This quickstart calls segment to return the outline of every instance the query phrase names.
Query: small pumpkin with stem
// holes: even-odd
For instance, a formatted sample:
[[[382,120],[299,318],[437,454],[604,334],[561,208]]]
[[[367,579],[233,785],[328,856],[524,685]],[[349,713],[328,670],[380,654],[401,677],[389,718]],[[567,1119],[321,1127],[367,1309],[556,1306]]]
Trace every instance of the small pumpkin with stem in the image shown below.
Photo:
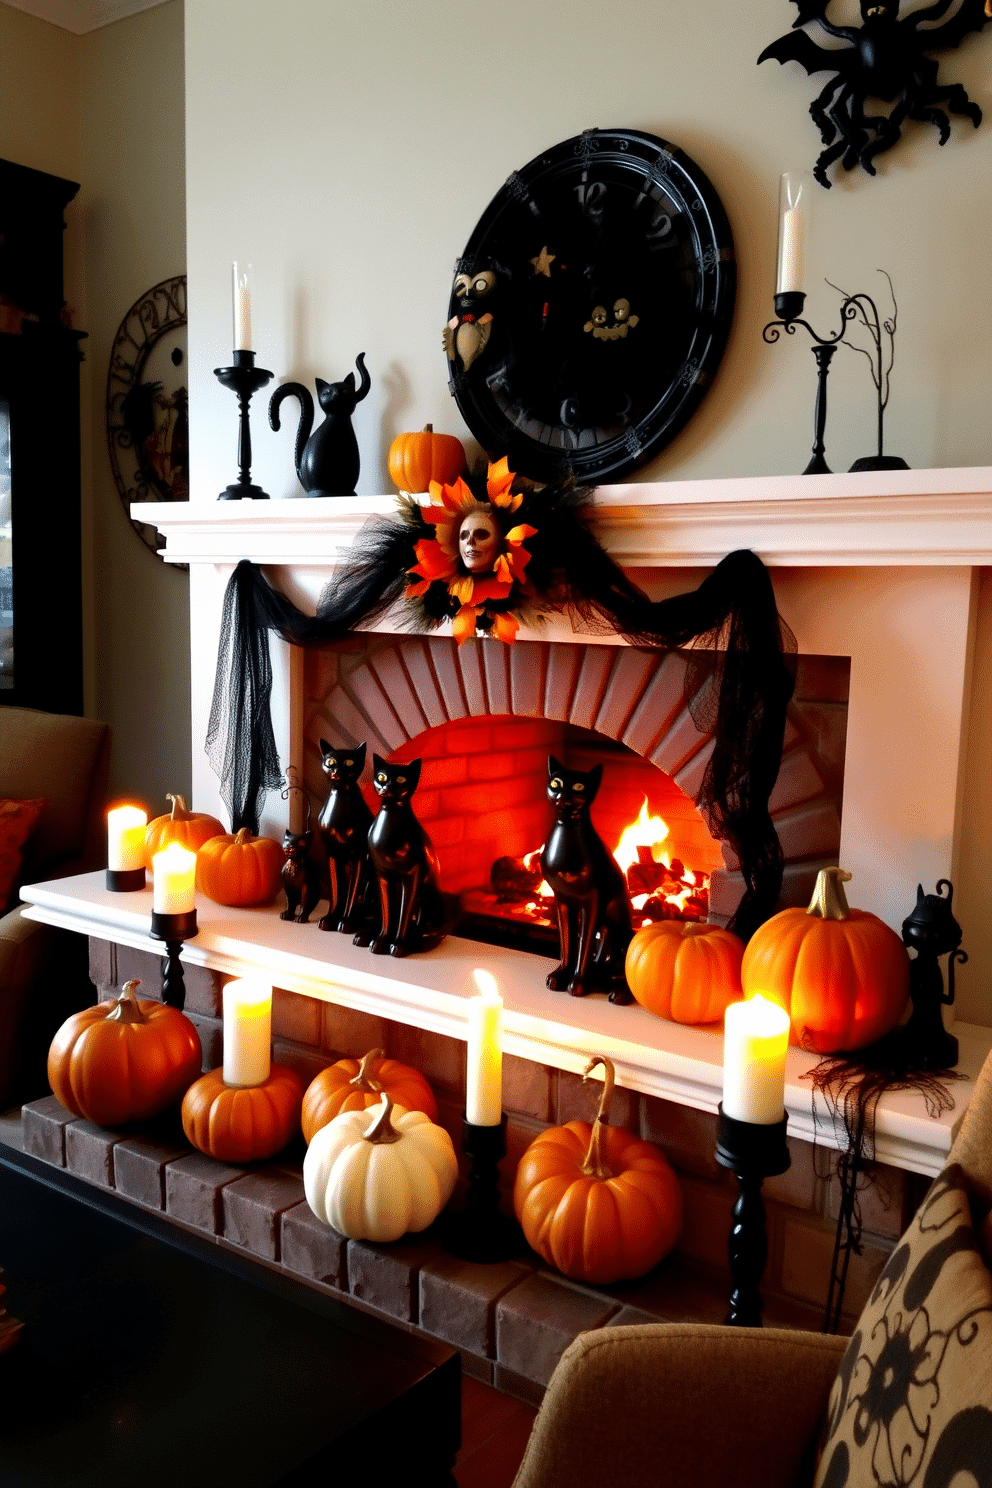
[[[679,1181],[660,1149],[625,1130],[608,1125],[615,1080],[614,1064],[604,1056],[594,1056],[584,1069],[585,1080],[599,1064],[605,1071],[603,1090],[594,1122],[574,1121],[542,1132],[529,1146],[518,1164],[513,1195],[515,1212],[530,1246],[548,1263],[571,1279],[603,1284],[639,1277],[654,1268],[676,1243],[682,1226],[683,1202]]]
[[[195,1026],[181,1011],[156,1000],[137,1000],[138,978],[126,982],[119,998],[97,1004],[70,1016],[56,1033],[49,1050],[47,1072],[52,1091],[67,1110],[100,1126],[112,1127],[150,1118],[178,1103],[201,1070],[202,1055],[200,1040]]]
[[[243,907],[271,903],[282,888],[282,871],[286,860],[283,848],[275,839],[255,835],[247,828],[242,828],[234,835],[222,833],[211,837],[198,849],[195,875],[197,889],[213,902],[230,907]]]
[[[211,838],[225,833],[225,827],[218,819],[208,814],[189,811],[183,795],[168,793],[166,797],[172,804],[170,812],[153,818],[146,827],[144,851],[145,866],[152,870],[154,855],[169,846],[174,841],[190,852],[197,853],[202,845]]]
[[[635,1000],[656,1016],[684,1024],[703,1024],[721,1021],[728,1006],[742,997],[740,970],[745,945],[734,933],[714,925],[694,921],[664,920],[647,925],[635,933],[628,947],[625,966],[626,979]]]
[[[745,999],[759,992],[784,1007],[791,1019],[790,1042],[822,1054],[865,1048],[900,1022],[908,1003],[910,959],[899,935],[875,914],[849,906],[843,886],[852,875],[837,866],[821,870],[808,909],[788,908],[771,917],[753,934],[745,950],[741,971]]]
[[[254,1086],[232,1086],[224,1082],[222,1066],[201,1076],[187,1091],[182,1104],[182,1123],[187,1139],[200,1151],[220,1162],[243,1163],[268,1158],[281,1151],[298,1131],[302,1096],[302,1085],[295,1071],[273,1062],[266,1080]]]
[[[307,1202],[319,1220],[351,1239],[387,1243],[399,1239],[404,1233],[426,1230],[448,1202],[457,1181],[458,1165],[450,1135],[420,1111],[408,1111],[394,1105],[389,1092],[383,1092],[379,1108],[344,1111],[315,1133],[307,1149],[302,1171]]]
[[[466,457],[461,441],[454,436],[435,433],[432,424],[428,423],[421,432],[401,433],[390,443],[387,462],[390,477],[400,491],[413,492],[427,492],[432,481],[449,484],[455,481],[466,468]]]
[[[301,1119],[304,1138],[309,1143],[316,1132],[342,1112],[350,1110],[363,1110],[381,1103],[383,1091],[387,1091],[395,1104],[409,1110],[420,1110],[433,1122],[438,1116],[437,1102],[425,1077],[414,1068],[397,1060],[386,1058],[382,1049],[376,1048],[367,1052],[362,1059],[344,1058],[322,1070],[311,1082],[304,1094]]]

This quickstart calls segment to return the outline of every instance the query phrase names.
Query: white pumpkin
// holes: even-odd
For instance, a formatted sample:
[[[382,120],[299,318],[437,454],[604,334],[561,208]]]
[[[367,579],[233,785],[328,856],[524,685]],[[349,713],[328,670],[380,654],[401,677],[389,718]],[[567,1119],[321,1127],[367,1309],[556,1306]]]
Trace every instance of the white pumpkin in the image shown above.
[[[450,1135],[422,1112],[395,1107],[385,1091],[382,1105],[341,1113],[313,1135],[305,1156],[303,1174],[306,1199],[317,1218],[351,1239],[391,1242],[408,1232],[419,1232],[431,1224],[449,1200],[457,1180],[458,1165]]]

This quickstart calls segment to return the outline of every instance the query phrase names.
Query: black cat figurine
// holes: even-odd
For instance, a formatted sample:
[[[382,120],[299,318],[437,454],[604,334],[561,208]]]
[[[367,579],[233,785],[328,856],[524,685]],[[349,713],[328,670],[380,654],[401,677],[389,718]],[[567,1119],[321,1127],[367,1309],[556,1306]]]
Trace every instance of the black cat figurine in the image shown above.
[[[319,404],[325,415],[323,422],[311,433],[314,420],[314,402],[309,390],[299,382],[287,382],[277,388],[269,402],[269,420],[272,430],[280,429],[279,407],[287,396],[294,395],[300,403],[300,417],[295,446],[295,465],[299,481],[308,496],[320,496],[354,494],[360,470],[359,450],[351,419],[358,402],[366,397],[371,385],[362,352],[356,360],[361,382],[356,391],[354,372],[339,383],[328,383],[319,378],[315,379]]]
[[[313,855],[314,835],[312,829],[298,834],[286,828],[283,845],[287,858],[282,870],[283,886],[287,901],[287,908],[281,912],[280,918],[306,924],[320,900],[320,867]]]
[[[935,894],[926,894],[918,884],[916,906],[902,924],[902,940],[907,949],[916,953],[910,964],[910,990],[912,1013],[902,1032],[917,1067],[928,1069],[952,1069],[958,1063],[959,1047],[957,1038],[944,1029],[941,1006],[953,1004],[955,994],[954,965],[967,962],[967,954],[959,949],[963,932],[952,911],[953,886],[949,880],[942,879],[937,882]],[[946,992],[938,958],[948,954],[948,986]]]
[[[367,838],[374,819],[358,783],[365,765],[367,747],[365,742],[353,749],[335,748],[321,737],[322,769],[331,787],[320,813],[318,829],[326,852],[329,874],[329,908],[318,923],[321,930],[334,930],[350,934],[367,923],[374,908],[374,885]]]
[[[429,837],[414,814],[410,800],[419,783],[422,761],[418,759],[406,764],[389,764],[374,753],[374,785],[381,804],[368,835],[369,854],[378,884],[380,909],[377,933],[362,931],[353,938],[356,945],[370,946],[373,953],[403,957],[412,951],[429,950],[444,938],[445,905],[438,881],[436,857]]]
[[[556,809],[556,820],[541,856],[541,867],[545,880],[554,892],[560,932],[560,965],[547,976],[546,983],[551,990],[567,989],[574,997],[609,988],[611,1002],[626,1003],[632,1000],[624,978],[624,962],[633,931],[630,902],[624,875],[590,820],[589,810],[601,782],[602,765],[585,772],[567,769],[550,755],[547,796]]]

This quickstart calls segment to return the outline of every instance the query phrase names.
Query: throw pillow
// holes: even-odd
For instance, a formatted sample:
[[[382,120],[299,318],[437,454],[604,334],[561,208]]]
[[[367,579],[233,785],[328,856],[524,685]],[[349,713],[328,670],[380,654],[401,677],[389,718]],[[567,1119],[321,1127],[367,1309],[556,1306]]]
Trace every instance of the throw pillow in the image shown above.
[[[47,803],[46,799],[15,800],[0,798],[0,910],[5,911],[11,899],[21,869],[23,849],[42,810]]]
[[[844,1356],[833,1387],[816,1479],[816,1488],[862,1488],[924,1488],[961,1483],[989,1484],[992,1478],[992,1279],[978,1246],[963,1169],[951,1164],[937,1179],[911,1225],[882,1272]]]

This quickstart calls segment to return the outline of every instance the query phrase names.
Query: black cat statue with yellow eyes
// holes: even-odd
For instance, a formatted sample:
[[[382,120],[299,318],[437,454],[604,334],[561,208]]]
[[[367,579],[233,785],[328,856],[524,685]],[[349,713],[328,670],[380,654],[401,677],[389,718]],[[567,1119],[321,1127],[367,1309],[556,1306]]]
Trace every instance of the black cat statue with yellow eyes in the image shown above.
[[[318,831],[326,856],[328,874],[327,895],[330,907],[318,923],[321,930],[333,930],[352,935],[374,919],[375,891],[367,838],[374,819],[358,783],[365,765],[367,745],[363,743],[353,749],[337,748],[320,738],[322,768],[331,788],[319,814]]]
[[[439,884],[436,857],[429,837],[415,815],[410,801],[420,780],[422,761],[418,759],[406,764],[390,764],[373,754],[374,771],[373,782],[381,804],[368,835],[369,855],[378,885],[380,910],[377,931],[361,931],[353,937],[355,945],[370,946],[373,953],[400,957],[435,947],[446,936],[446,906]]]
[[[601,764],[586,772],[567,769],[550,756],[547,796],[556,809],[556,819],[540,859],[544,879],[554,892],[560,935],[560,964],[546,978],[547,987],[580,996],[593,991],[609,991],[612,1003],[629,1003],[632,999],[623,974],[626,954],[633,932],[630,901],[624,875],[590,820],[590,808],[602,780]]]

